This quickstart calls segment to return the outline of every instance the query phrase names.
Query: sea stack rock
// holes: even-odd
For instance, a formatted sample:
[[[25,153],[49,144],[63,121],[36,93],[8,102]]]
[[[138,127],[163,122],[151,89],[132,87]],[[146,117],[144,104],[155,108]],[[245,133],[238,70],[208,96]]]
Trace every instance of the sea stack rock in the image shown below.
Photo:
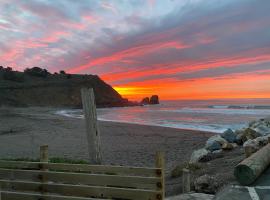
[[[142,105],[146,105],[150,104],[150,100],[149,97],[146,97],[142,99],[141,103]]]
[[[158,95],[154,95],[152,96],[151,96],[150,100],[150,104],[159,104],[159,99]]]

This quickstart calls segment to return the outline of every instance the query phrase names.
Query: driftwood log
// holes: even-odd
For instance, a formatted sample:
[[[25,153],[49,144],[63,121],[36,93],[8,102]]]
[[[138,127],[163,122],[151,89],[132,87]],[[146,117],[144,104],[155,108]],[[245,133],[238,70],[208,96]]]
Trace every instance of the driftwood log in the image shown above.
[[[269,166],[270,162],[270,144],[268,144],[262,148],[261,149],[244,160],[239,164],[235,167],[234,174],[234,175],[240,184],[245,185],[249,185],[253,183],[264,171]]]

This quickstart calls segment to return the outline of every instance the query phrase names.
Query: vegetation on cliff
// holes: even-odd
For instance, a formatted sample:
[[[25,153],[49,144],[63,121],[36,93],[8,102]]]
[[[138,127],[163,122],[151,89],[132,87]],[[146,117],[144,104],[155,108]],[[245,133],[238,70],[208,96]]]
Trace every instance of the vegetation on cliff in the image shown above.
[[[23,106],[58,106],[81,107],[80,89],[83,87],[93,88],[95,93],[96,103],[98,107],[128,106],[136,104],[125,99],[109,85],[102,80],[96,75],[90,75],[68,74],[63,71],[53,74],[44,69],[38,67],[28,68],[24,70],[24,72],[13,71],[10,67],[5,68],[0,65],[0,105]]]

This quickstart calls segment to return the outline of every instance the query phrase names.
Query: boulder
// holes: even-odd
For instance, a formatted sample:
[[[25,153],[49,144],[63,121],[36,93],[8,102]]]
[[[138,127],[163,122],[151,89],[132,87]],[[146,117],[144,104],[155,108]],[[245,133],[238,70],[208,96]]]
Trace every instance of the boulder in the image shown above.
[[[234,149],[234,145],[231,143],[224,143],[222,146],[222,150],[230,150]]]
[[[159,99],[158,95],[154,95],[152,96],[151,96],[150,100],[150,104],[159,104]]]
[[[246,141],[243,145],[243,147],[251,146],[255,148],[256,146],[257,148],[257,144],[255,140],[250,139]]]
[[[236,143],[231,143],[233,147],[233,148],[237,148],[238,146],[238,144]]]
[[[248,128],[244,130],[243,139],[249,140],[250,138],[252,140],[258,137],[263,136],[257,132],[253,129],[252,128]]]
[[[142,99],[141,104],[146,105],[150,104],[150,100],[149,97],[146,97]]]
[[[243,146],[244,147],[246,156],[249,157],[249,156],[257,151],[261,148],[269,143],[269,141],[270,135],[266,136],[263,136],[255,138],[256,139],[246,141]]]
[[[270,134],[270,127],[268,127],[268,126],[264,124],[261,124],[252,129],[261,135],[263,136],[268,135]]]
[[[213,177],[209,175],[205,174],[206,175],[201,176],[196,179],[195,179],[194,183],[195,191],[198,192],[210,194],[215,194],[217,191],[219,186],[217,180]]]
[[[201,161],[199,160],[203,160],[205,156],[206,157],[210,152],[209,151],[203,148],[201,149],[200,149],[193,151],[193,152],[190,159],[189,163],[197,163]]]
[[[222,137],[230,143],[232,143],[236,142],[237,136],[237,135],[233,130],[229,129],[228,129],[222,133],[221,136]]]
[[[235,131],[236,137],[236,141],[235,141],[238,145],[242,145],[247,139],[244,134],[245,134],[245,130],[243,129],[239,129],[241,130],[237,130]]]
[[[270,134],[270,121],[267,117],[266,119],[262,119],[255,121],[249,123],[249,128],[255,131],[261,135],[261,136]]]
[[[256,138],[255,140],[257,144],[260,148],[268,144],[269,142],[270,135],[266,135],[268,136],[264,136]]]
[[[210,151],[212,152],[213,151],[221,149],[221,148],[224,143],[229,143],[226,140],[219,135],[215,135],[211,137],[207,140],[205,148]]]

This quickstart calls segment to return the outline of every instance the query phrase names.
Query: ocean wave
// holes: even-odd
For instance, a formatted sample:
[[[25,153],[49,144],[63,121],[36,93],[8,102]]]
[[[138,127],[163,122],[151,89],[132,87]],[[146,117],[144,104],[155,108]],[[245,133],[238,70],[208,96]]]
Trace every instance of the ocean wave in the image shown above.
[[[190,130],[203,131],[217,133],[221,133],[225,131],[226,129],[231,128],[236,130],[245,126],[245,124],[230,125],[212,124],[192,123],[186,123],[176,122],[168,120],[163,120],[143,121],[140,119],[134,119],[131,121],[120,119],[116,120],[112,119],[108,119],[101,116],[98,116],[98,120],[101,121],[115,122],[132,124],[145,125],[174,128]],[[76,118],[83,119],[82,110],[60,110],[55,113],[55,114],[67,117],[74,118]]]
[[[201,131],[216,133],[221,133],[230,128],[234,130],[244,127],[244,125],[239,125],[234,127],[230,126],[226,126],[226,127],[218,125],[218,124],[207,125],[199,124],[193,124],[175,123],[171,123],[168,121],[165,123],[146,122],[137,122],[131,121],[133,122],[121,120],[115,120],[107,119],[100,117],[98,117],[98,120],[103,121],[111,122],[115,122],[131,124],[145,125],[154,126],[164,127],[180,129],[188,130]]]
[[[270,105],[211,105],[209,106],[208,107],[208,108],[221,109],[263,109],[270,110]]]
[[[60,110],[55,113],[55,114],[67,117],[76,118],[83,118],[82,110]]]
[[[183,109],[178,109],[172,110],[168,109],[156,110],[152,110],[152,112],[167,112],[182,113],[186,113],[203,114],[213,114],[232,115],[270,115],[270,110],[256,109],[235,109],[221,108],[217,109],[207,108],[181,108]]]

